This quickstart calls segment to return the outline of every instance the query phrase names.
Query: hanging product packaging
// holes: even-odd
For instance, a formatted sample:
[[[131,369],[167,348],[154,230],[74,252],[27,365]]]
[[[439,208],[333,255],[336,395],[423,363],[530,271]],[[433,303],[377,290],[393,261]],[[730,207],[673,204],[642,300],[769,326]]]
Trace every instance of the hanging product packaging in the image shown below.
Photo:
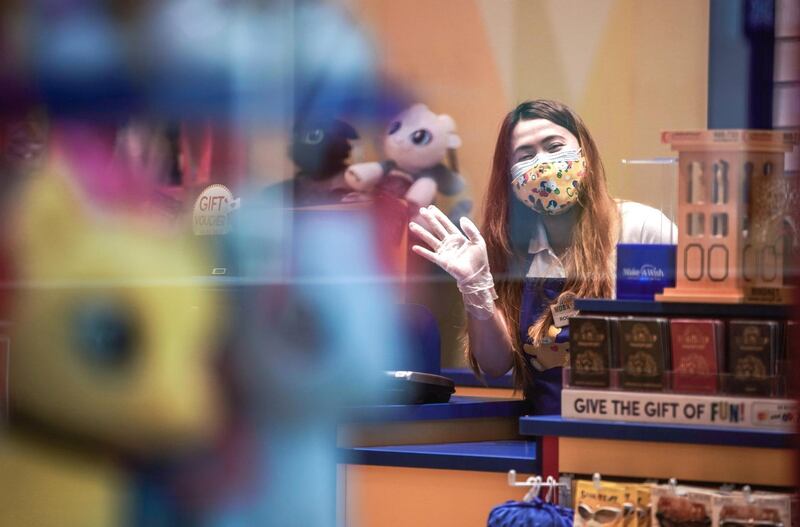
[[[730,495],[716,497],[714,501],[714,508],[715,524],[721,527],[744,527],[748,526],[771,527],[787,527],[791,525],[791,501],[790,496],[785,494],[760,493],[748,494],[738,492]]]
[[[636,504],[635,513],[637,520],[637,527],[651,527],[651,484],[636,485]]]
[[[626,485],[604,482],[596,482],[581,480],[576,485],[575,513],[574,524],[577,527],[624,527],[626,494]]]
[[[651,519],[653,527],[710,527],[712,523],[712,501],[714,494],[712,490],[688,487],[656,486],[652,488],[651,497],[652,515]]]
[[[651,512],[650,506],[651,492],[651,485],[647,484],[625,484],[625,501],[623,505],[623,527],[650,527],[651,522],[650,518]]]
[[[625,500],[623,504],[623,527],[638,527],[639,523],[636,513],[637,489],[638,485],[632,484],[625,484]]]

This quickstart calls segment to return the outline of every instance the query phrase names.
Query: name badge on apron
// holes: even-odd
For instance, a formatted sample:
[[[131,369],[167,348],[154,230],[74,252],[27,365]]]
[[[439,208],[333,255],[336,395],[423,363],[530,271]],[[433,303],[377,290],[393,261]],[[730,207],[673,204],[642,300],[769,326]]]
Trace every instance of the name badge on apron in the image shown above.
[[[550,306],[554,321],[554,325],[559,328],[567,326],[569,322],[569,318],[578,315],[579,311],[575,307],[575,295],[571,293],[565,293],[560,296],[558,302]]]

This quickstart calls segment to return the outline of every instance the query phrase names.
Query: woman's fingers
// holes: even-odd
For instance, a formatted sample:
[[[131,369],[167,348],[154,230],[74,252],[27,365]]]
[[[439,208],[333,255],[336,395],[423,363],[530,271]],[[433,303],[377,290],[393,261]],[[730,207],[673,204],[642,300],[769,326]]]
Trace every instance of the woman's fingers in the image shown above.
[[[448,231],[444,228],[438,219],[430,209],[424,207],[420,209],[420,213],[427,222],[433,235],[440,239],[444,239],[448,235]]]
[[[482,240],[482,236],[480,232],[473,222],[468,218],[464,216],[460,218],[460,225],[462,229],[468,238],[472,243],[478,243]]]
[[[423,227],[415,222],[411,222],[409,225],[409,229],[432,249],[435,251],[438,249],[441,244],[441,241],[435,237]]]
[[[434,205],[430,205],[428,208],[433,215],[440,223],[447,232],[451,234],[459,233],[460,231],[444,213]]]
[[[412,245],[412,251],[416,254],[443,268],[442,263],[439,258],[437,254],[421,246],[417,245]]]

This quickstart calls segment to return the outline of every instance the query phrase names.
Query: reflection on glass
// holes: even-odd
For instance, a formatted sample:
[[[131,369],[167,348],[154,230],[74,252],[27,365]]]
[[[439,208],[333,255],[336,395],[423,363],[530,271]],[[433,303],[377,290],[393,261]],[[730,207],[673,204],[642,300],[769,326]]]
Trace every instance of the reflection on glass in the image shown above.
[[[697,212],[687,214],[687,218],[688,232],[689,236],[698,237],[704,235],[704,214]]]
[[[712,226],[711,224],[712,232],[711,231],[712,236],[721,237],[728,237],[728,213],[716,213],[712,215]]]
[[[744,176],[742,179],[742,201],[745,205],[745,213],[742,227],[744,236],[748,236],[749,226],[749,222],[751,214],[750,197],[750,193],[752,185],[752,176],[754,168],[752,162],[749,161],[744,164],[743,169]]]
[[[698,204],[704,203],[706,192],[705,182],[702,163],[695,161],[689,165],[688,192],[688,202]]]
[[[712,192],[711,202],[717,204],[723,204],[728,202],[728,169],[729,165],[725,160],[721,160],[714,165]]]

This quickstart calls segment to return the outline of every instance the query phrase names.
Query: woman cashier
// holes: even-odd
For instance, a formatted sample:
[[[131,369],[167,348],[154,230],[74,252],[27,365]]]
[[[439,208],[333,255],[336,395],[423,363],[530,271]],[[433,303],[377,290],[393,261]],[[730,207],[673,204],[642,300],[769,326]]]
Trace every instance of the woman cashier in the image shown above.
[[[491,175],[484,206],[483,235],[467,217],[460,218],[461,231],[435,206],[424,208],[419,212],[429,225],[410,224],[411,231],[428,246],[415,245],[411,250],[443,268],[456,279],[468,315],[467,356],[476,375],[501,376],[513,367],[515,387],[522,388],[534,414],[559,414],[563,366],[568,362],[569,328],[555,326],[553,312],[572,298],[611,298],[614,292],[616,243],[671,243],[677,236],[675,225],[658,210],[638,203],[612,199],[608,192],[605,171],[594,141],[579,116],[563,104],[545,99],[521,103],[503,121],[496,144]]]

